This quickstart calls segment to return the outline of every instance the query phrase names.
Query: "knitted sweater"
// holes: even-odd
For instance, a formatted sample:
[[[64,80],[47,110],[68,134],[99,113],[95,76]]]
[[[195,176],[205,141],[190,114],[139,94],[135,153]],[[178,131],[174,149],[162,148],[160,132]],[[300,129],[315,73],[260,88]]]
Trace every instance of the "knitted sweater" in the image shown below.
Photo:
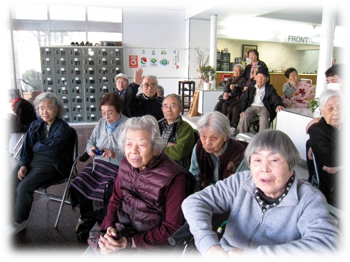
[[[288,193],[279,205],[268,210],[264,213],[254,196],[255,185],[250,170],[236,173],[236,174],[189,196],[182,204],[184,215],[190,227],[190,231],[194,235],[195,243],[201,254],[205,255],[209,248],[219,243],[226,252],[232,247],[244,250],[245,255],[251,254],[260,255],[275,255],[288,254],[292,255],[309,253],[318,254],[335,252],[339,247],[340,242],[339,238],[340,234],[337,228],[337,221],[328,212],[325,198],[321,192],[308,183],[298,179],[294,181]],[[223,213],[230,210],[224,235],[219,242],[216,232],[212,231],[211,219],[212,213]]]

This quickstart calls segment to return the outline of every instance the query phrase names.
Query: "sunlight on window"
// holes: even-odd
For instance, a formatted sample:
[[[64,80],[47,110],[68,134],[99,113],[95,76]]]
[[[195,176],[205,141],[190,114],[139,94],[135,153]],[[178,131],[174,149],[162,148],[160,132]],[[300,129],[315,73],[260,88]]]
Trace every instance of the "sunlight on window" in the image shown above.
[[[87,14],[88,12],[88,21],[93,21],[110,22],[121,23],[122,21],[122,9],[118,8],[113,8],[93,7],[88,7]]]
[[[85,21],[85,7],[69,6],[50,6],[50,19],[53,20],[64,20],[81,21]]]
[[[122,33],[114,33],[96,32],[89,32],[88,35],[89,42],[94,43],[98,43],[101,41],[122,41]]]
[[[46,20],[47,18],[47,7],[46,5],[26,4],[16,4],[13,13],[13,18],[16,19],[21,19],[40,20]]]

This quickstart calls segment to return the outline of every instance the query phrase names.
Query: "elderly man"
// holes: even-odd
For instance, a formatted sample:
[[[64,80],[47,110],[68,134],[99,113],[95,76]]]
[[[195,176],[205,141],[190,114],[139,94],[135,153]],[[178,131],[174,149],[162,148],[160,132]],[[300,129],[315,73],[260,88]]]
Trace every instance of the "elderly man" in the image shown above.
[[[122,112],[125,116],[130,117],[131,117],[131,113],[130,106],[133,101],[134,100],[137,93],[139,87],[142,82],[142,76],[143,70],[141,69],[136,69],[134,76],[134,82],[129,84],[127,75],[122,73],[116,75],[115,80],[116,86],[116,90],[115,92],[123,101],[124,108]]]
[[[163,98],[157,96],[157,92],[158,82],[156,76],[149,75],[144,77],[141,85],[142,93],[137,95],[132,104],[131,111],[133,117],[138,117],[146,115],[150,115],[154,116],[158,120],[163,119],[162,104]]]
[[[281,97],[279,97],[274,87],[267,83],[269,76],[268,69],[264,66],[260,66],[256,75],[256,84],[249,86],[242,99],[241,108],[241,112],[240,116],[241,118],[240,133],[246,133],[252,121],[254,116],[259,116],[259,130],[261,131],[269,128],[269,121],[271,121],[276,117],[276,113],[284,109]]]
[[[164,116],[164,118],[158,121],[162,137],[166,145],[165,152],[168,156],[174,160],[181,166],[187,169],[189,168],[192,149],[195,143],[194,131],[190,124],[182,119],[179,112],[182,112],[181,99],[178,95],[174,94],[170,94],[165,97],[162,104],[162,109]]]

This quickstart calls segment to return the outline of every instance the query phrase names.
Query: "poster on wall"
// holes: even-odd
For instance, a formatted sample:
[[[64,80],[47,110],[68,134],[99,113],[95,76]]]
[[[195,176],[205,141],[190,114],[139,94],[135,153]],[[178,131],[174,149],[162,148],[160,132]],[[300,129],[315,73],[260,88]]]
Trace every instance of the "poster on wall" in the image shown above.
[[[155,75],[159,77],[182,77],[186,75],[184,64],[185,60],[185,50],[162,48],[128,48],[126,53],[129,58],[129,65],[126,73],[131,75],[135,72],[131,69],[138,68],[142,68],[144,71],[143,75]]]
[[[136,55],[129,55],[129,68],[138,68],[138,56]]]

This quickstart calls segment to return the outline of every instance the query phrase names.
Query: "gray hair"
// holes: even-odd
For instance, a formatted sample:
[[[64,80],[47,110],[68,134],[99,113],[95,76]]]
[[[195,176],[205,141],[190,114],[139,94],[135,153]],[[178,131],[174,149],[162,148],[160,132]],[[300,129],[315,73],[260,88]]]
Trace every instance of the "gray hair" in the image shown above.
[[[118,142],[118,146],[121,151],[125,154],[126,133],[129,129],[132,130],[142,130],[150,133],[150,138],[153,149],[153,153],[156,155],[160,155],[165,147],[164,141],[160,134],[159,125],[157,121],[154,116],[148,115],[144,115],[146,116],[129,118],[125,123],[119,136]]]
[[[164,96],[164,88],[160,85],[158,85],[157,88],[161,95]]]
[[[145,75],[141,84],[141,88],[142,87],[144,79],[149,78],[153,79],[158,89],[158,81],[156,76],[152,75],[147,75],[146,77]]]
[[[13,99],[17,99],[15,98],[21,97],[20,91],[18,89],[12,88],[8,90],[8,95]]]
[[[242,65],[240,64],[235,64],[233,68],[233,69],[237,67],[239,67],[241,71],[241,74],[243,74],[244,69]]]
[[[42,102],[50,100],[55,108],[57,109],[58,113],[57,112],[57,117],[62,118],[65,113],[65,111],[62,100],[56,95],[54,93],[50,92],[43,92],[36,97],[34,101],[34,105],[36,112],[37,116],[40,117],[39,108],[39,106]]]
[[[224,136],[231,137],[232,133],[229,120],[228,119],[225,115],[218,111],[213,111],[205,114],[200,117],[197,123],[197,128],[200,134],[201,130],[207,127],[211,127],[212,128],[217,132],[223,135]]]
[[[174,93],[172,94],[170,94],[165,97],[164,98],[162,102],[162,107],[164,104],[165,99],[169,98],[167,97],[172,97],[176,98],[177,101],[180,108],[182,105],[182,101],[180,96]]]
[[[334,97],[339,97],[343,103],[343,97],[341,92],[337,90],[334,90],[328,89],[324,91],[323,91],[320,96],[318,104],[319,105],[319,109],[322,110],[324,109],[324,107],[328,101],[330,99]]]
[[[287,161],[290,172],[300,161],[300,155],[296,147],[288,135],[281,131],[272,129],[265,129],[267,130],[260,131],[256,134],[248,145],[245,151],[244,156],[244,160],[249,167],[251,155],[255,153],[259,152],[263,150],[269,150],[273,152],[281,155],[285,157]]]

